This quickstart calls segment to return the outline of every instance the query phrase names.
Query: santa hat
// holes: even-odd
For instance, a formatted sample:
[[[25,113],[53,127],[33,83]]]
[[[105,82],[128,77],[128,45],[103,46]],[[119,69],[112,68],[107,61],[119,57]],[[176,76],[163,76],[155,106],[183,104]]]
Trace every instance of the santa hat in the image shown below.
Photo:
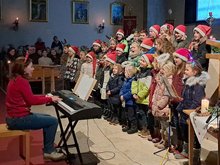
[[[162,24],[161,29],[168,30],[172,33],[174,28],[175,27],[171,24],[167,23],[163,25]]]
[[[149,29],[156,33],[156,35],[159,35],[160,31],[160,26],[158,25],[154,25],[149,28]]]
[[[93,44],[93,45],[97,45],[97,46],[101,47],[101,42],[102,44],[101,40],[98,39],[94,41]]]
[[[202,37],[207,36],[211,33],[211,27],[206,25],[199,25],[193,29],[195,30],[199,33],[200,33]]]
[[[122,43],[118,43],[120,44],[117,44],[116,50],[123,52],[124,52],[124,50],[126,46],[126,45]]]
[[[93,67],[93,77],[95,75],[96,67],[96,66],[97,61],[95,53],[92,51],[88,53],[87,52],[86,57],[90,57],[92,59]]]
[[[149,50],[150,49],[153,47],[153,40],[151,38],[147,38],[143,40],[140,46]]]
[[[168,62],[170,58],[170,54],[168,53],[164,53],[162,54],[157,57],[156,58],[156,59],[159,65],[160,63],[160,66],[162,66]]]
[[[78,54],[79,49],[77,49],[79,48],[75,46],[71,46],[68,48],[70,52],[71,51],[73,53]]]
[[[116,36],[118,34],[123,36],[124,38],[124,30],[122,29],[118,29],[117,33],[116,31]]]
[[[176,32],[184,36],[186,36],[186,26],[182,25],[178,25],[174,30],[174,32]]]
[[[115,64],[116,62],[116,54],[114,53],[110,53],[106,55],[108,56],[105,58],[105,60],[111,62],[109,63]]]
[[[154,58],[152,54],[146,54],[142,55],[142,56],[148,64],[152,64],[152,63],[154,60]]]
[[[184,48],[180,48],[174,52],[173,55],[181,59],[186,62],[189,61],[191,56],[190,57],[191,53],[188,49]]]

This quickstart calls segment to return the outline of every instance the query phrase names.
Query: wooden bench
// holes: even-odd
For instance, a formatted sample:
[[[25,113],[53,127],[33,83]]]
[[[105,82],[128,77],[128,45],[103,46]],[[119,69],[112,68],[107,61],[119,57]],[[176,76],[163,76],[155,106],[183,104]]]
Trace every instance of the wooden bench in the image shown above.
[[[46,78],[50,78],[50,91],[55,91],[55,78],[60,76],[60,66],[54,65],[42,66],[44,65],[34,65],[34,70],[32,76],[32,78],[28,80],[31,82],[40,82],[38,81],[42,82],[42,94],[45,94],[45,84]]]
[[[25,164],[28,165],[30,164],[30,133],[29,131],[17,130],[10,130],[8,129],[6,124],[0,124],[0,138],[15,137],[19,137],[19,155],[25,160]],[[24,149],[25,147],[25,151]]]

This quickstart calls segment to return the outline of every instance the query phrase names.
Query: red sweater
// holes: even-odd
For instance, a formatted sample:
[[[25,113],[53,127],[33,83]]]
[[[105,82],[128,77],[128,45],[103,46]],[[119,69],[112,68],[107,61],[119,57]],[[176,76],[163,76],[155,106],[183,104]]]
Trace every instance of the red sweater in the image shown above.
[[[40,104],[50,103],[52,100],[52,98],[44,96],[45,95],[35,95],[33,94],[29,83],[27,79],[26,79],[21,76],[18,76],[14,79],[10,80],[7,89],[6,100],[6,104],[7,116],[10,117],[22,117],[27,115],[31,113],[30,112],[31,105],[42,105]]]

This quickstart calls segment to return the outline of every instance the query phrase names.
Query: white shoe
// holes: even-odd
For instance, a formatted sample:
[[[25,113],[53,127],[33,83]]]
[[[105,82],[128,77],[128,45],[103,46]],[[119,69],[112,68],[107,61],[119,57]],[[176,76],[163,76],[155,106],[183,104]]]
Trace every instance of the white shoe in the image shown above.
[[[49,154],[50,153],[44,153],[44,159],[46,160],[59,161],[65,159],[65,155],[62,153],[60,153],[55,151]]]

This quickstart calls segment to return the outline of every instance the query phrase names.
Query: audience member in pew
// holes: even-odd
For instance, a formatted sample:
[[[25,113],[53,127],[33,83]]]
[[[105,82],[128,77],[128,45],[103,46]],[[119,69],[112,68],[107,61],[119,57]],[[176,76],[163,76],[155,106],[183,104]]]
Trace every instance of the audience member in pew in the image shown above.
[[[16,59],[12,68],[12,76],[10,80],[7,88],[6,101],[6,111],[7,109],[6,122],[9,129],[16,130],[34,130],[43,129],[43,134],[44,140],[43,142],[44,146],[43,150],[45,159],[56,161],[60,160],[64,158],[64,154],[57,152],[54,146],[54,142],[58,124],[58,120],[56,118],[46,114],[31,113],[31,105],[40,105],[48,103],[60,101],[61,99],[56,96],[34,95],[32,91],[29,83],[27,79],[32,76],[32,73],[34,69],[31,59],[26,57],[20,57]]]
[[[61,42],[56,35],[55,37],[54,35],[53,40],[53,41],[51,45],[51,49],[54,48],[57,52],[58,54],[62,54],[63,50],[63,46]]]
[[[14,62],[17,57],[18,57],[16,53],[16,49],[13,47],[9,47],[7,51],[6,58],[7,62],[10,63],[10,62]]]
[[[41,65],[52,65],[53,63],[51,58],[46,55],[48,55],[46,50],[43,50],[42,55],[43,56],[38,59],[38,64]]]
[[[67,65],[66,64],[68,57],[68,53],[69,49],[68,49],[70,45],[64,45],[63,49],[63,53],[60,58],[60,62],[61,66],[63,65]]]
[[[51,49],[50,58],[52,59],[53,65],[60,65],[60,56],[62,56],[56,53],[58,52],[54,49]]]
[[[44,50],[46,48],[45,43],[46,42],[42,42],[44,41],[39,37],[38,36],[36,43],[35,41],[35,45],[36,51],[40,50]]]
[[[40,58],[36,52],[36,48],[32,45],[30,46],[28,46],[28,48],[29,58],[32,59],[32,63],[34,64],[38,64],[38,59]]]
[[[191,60],[193,61],[187,62],[185,71],[184,80],[184,88],[182,94],[182,100],[179,104],[176,109],[180,114],[179,122],[180,122],[181,133],[183,141],[183,149],[181,153],[176,153],[175,156],[176,159],[182,159],[188,157],[188,127],[187,122],[188,116],[182,112],[185,109],[196,109],[196,108],[201,106],[201,100],[206,96],[205,91],[205,87],[207,82],[209,78],[209,76],[207,72],[202,71],[203,69],[200,63],[197,61]],[[201,146],[196,136],[195,135],[194,151],[193,164],[197,164],[196,165],[200,164],[200,158]]]

